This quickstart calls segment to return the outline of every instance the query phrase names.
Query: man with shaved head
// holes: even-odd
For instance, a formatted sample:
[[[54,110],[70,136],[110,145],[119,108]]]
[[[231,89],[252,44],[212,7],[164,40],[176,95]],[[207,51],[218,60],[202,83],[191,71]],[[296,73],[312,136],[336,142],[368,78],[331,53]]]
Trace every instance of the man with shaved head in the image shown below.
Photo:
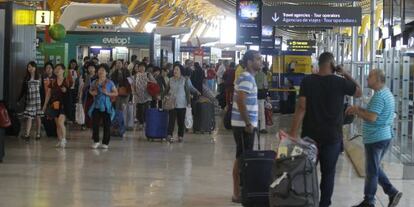
[[[367,108],[363,108],[359,106],[353,106],[347,109],[347,114],[354,114],[364,120],[363,125],[363,141],[365,149],[366,169],[366,173],[364,193],[364,200],[358,205],[353,207],[375,207],[375,197],[378,183],[382,187],[384,191],[389,197],[389,202],[388,207],[396,207],[402,196],[402,192],[399,192],[391,183],[382,169],[381,164],[382,159],[390,145],[393,134],[392,133],[392,127],[394,118],[395,106],[395,101],[392,92],[385,85],[385,76],[383,70],[375,69],[370,71],[367,81],[368,81],[368,87],[375,91],[373,96],[367,106]]]

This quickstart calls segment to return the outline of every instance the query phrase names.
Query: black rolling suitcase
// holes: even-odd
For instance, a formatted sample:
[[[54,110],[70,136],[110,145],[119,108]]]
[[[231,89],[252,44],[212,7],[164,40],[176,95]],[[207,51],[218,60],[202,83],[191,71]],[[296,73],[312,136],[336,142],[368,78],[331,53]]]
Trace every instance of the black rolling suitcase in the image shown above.
[[[214,104],[208,101],[203,98],[200,98],[195,105],[195,111],[193,119],[193,130],[196,134],[197,132],[201,133],[211,133],[215,128],[215,111]]]
[[[239,160],[241,195],[241,199],[243,207],[269,207],[269,187],[272,181],[272,167],[274,163],[276,157],[276,153],[270,150],[260,151],[260,133],[256,133],[258,137],[258,151],[247,151],[243,153]]]

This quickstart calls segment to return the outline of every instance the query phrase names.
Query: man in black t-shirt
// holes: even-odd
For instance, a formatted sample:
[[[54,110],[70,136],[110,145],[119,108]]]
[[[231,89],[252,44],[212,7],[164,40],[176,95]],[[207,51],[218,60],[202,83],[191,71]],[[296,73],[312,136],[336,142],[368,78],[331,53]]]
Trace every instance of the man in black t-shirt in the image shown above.
[[[332,53],[327,52],[320,54],[319,61],[319,72],[308,76],[303,79],[301,83],[298,104],[295,113],[290,132],[291,137],[296,138],[300,124],[302,123],[302,137],[310,137],[318,143],[319,153],[319,160],[321,167],[321,182],[320,186],[321,192],[320,207],[327,207],[331,205],[331,198],[333,193],[336,164],[342,149],[342,141],[343,135],[342,130],[344,106],[344,96],[347,95],[356,97],[360,97],[362,94],[361,88],[357,82],[341,67],[334,67],[334,57]]]

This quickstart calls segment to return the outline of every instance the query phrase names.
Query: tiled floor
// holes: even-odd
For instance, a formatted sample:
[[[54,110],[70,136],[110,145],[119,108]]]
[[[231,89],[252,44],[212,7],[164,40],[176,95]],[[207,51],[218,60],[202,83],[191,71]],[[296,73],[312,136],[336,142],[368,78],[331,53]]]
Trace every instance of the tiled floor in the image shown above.
[[[211,135],[202,135],[186,134],[185,143],[179,144],[171,144],[156,142],[148,142],[143,136],[142,132],[128,132],[124,139],[112,138],[109,151],[89,149],[91,143],[89,131],[72,130],[69,134],[69,141],[67,149],[58,149],[54,148],[55,141],[48,138],[26,144],[15,138],[9,138],[7,142],[7,156],[4,163],[0,165],[0,207],[63,207],[70,206],[83,207],[130,206],[139,207],[156,206],[217,207],[240,206],[231,203],[230,198],[232,190],[231,173],[235,148],[231,131],[219,130]],[[349,207],[362,199],[363,179],[357,177],[346,156],[342,155],[340,159],[332,207]],[[405,194],[400,206],[407,207],[414,207],[414,181],[393,180],[393,181]],[[266,148],[274,148],[276,141],[274,133],[278,128],[286,127],[289,122],[287,116],[274,121],[279,124],[271,129],[271,134],[263,136]],[[379,206],[386,206],[386,197],[379,191]],[[216,143],[211,143],[210,136],[216,138]]]

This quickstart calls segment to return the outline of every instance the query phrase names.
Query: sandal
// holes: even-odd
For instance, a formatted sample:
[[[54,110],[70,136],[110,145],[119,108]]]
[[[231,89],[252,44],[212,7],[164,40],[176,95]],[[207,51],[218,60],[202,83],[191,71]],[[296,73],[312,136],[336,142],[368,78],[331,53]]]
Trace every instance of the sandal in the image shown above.
[[[22,139],[27,143],[30,141],[30,136],[29,135],[25,135],[21,137],[23,138]]]
[[[232,202],[235,203],[241,203],[241,199],[239,198],[235,198],[237,197],[232,196]]]

